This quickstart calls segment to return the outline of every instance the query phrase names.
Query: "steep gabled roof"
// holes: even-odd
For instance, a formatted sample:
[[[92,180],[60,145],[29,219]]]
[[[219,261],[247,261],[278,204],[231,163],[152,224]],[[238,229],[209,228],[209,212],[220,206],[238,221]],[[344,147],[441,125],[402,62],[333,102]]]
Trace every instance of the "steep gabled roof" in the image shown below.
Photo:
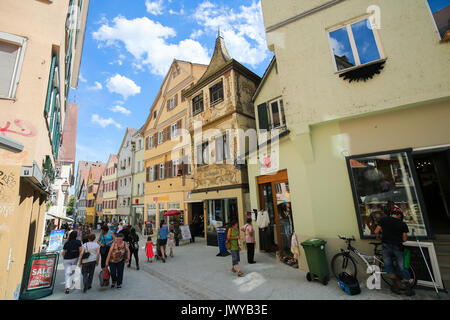
[[[223,37],[219,33],[216,39],[214,52],[210,62],[207,69],[203,75],[199,80],[199,84],[201,82],[212,75],[224,64],[231,60],[231,58],[229,54],[225,45]]]
[[[137,132],[137,129],[129,127],[127,127],[127,129],[123,138],[121,145],[117,154],[118,155],[122,149],[122,148],[127,136],[130,134],[132,137],[133,135],[133,134]]]

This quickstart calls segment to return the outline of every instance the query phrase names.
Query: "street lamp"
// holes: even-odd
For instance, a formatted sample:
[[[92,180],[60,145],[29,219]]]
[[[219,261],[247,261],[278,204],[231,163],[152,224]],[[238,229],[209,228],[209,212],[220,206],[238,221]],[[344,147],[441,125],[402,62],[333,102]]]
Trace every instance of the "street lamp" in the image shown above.
[[[67,180],[61,185],[61,189],[63,193],[67,193],[68,191],[69,186],[70,188],[69,182],[68,184]]]

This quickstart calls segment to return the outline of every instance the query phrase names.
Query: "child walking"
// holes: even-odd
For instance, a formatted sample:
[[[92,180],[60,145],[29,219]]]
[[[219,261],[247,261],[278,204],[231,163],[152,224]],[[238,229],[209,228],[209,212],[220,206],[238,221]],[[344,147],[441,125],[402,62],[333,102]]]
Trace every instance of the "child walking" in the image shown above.
[[[175,239],[173,230],[173,226],[172,228],[171,226],[170,231],[168,238],[168,241],[167,245],[170,250],[170,257],[173,257],[173,248],[175,245]]]
[[[146,244],[146,253],[148,260],[148,261],[152,262],[154,255],[153,248],[152,237],[150,236],[149,235]]]

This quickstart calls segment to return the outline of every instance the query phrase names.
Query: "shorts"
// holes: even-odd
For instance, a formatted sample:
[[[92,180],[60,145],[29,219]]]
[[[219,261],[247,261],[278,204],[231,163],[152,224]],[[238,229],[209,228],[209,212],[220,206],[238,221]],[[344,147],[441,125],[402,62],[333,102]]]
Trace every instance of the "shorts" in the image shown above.
[[[240,260],[240,251],[238,250],[233,250],[231,251],[232,257],[232,263],[233,267],[234,265],[238,265],[238,264]]]
[[[159,242],[160,246],[166,246],[167,242],[167,239],[159,239]]]

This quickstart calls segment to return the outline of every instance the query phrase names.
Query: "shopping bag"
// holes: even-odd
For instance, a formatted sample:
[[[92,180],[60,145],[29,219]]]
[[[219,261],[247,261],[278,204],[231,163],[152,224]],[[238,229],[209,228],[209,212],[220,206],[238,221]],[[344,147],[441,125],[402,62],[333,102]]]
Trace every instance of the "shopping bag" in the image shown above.
[[[110,272],[108,268],[103,268],[99,274],[99,278],[100,286],[102,287],[109,286],[110,276]]]

